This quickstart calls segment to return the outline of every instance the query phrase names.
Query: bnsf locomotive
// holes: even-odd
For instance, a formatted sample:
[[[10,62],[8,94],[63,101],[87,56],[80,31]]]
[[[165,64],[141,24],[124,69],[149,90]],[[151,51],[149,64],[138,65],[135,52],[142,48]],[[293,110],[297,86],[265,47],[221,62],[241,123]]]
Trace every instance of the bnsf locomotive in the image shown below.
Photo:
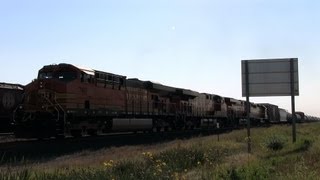
[[[190,90],[171,87],[149,81],[143,81],[136,79],[128,79],[124,76],[76,66],[70,64],[47,65],[39,70],[38,78],[29,84],[25,86],[25,94],[24,101],[15,113],[14,123],[15,127],[15,135],[18,137],[61,137],[67,134],[77,137],[84,134],[95,135],[102,132],[127,131],[161,131],[179,129],[236,127],[241,126],[246,118],[245,105],[244,101],[233,99],[212,94],[200,93]],[[250,117],[253,124],[260,124],[269,121],[268,116],[268,110],[266,106],[262,104],[250,104]]]
[[[0,83],[0,132],[12,132],[12,128],[11,124],[13,119],[13,113],[19,104],[21,103],[23,95],[23,86],[18,84]]]

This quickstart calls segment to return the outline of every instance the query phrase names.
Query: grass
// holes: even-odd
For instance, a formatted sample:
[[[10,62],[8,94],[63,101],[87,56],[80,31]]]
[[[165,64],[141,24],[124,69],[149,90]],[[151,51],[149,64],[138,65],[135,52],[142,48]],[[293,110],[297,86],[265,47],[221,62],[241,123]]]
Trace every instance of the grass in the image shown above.
[[[143,146],[131,146],[115,147],[91,151],[83,151],[76,153],[59,157],[45,161],[34,162],[27,159],[10,164],[6,164],[0,167],[0,179],[105,179],[222,179],[314,179],[319,179],[320,175],[320,123],[311,123],[297,125],[297,142],[293,144],[291,138],[291,126],[275,126],[268,128],[260,128],[252,129],[252,154],[246,153],[246,130],[239,130],[220,135],[219,143],[216,136],[198,137],[185,140],[177,140],[165,143]]]

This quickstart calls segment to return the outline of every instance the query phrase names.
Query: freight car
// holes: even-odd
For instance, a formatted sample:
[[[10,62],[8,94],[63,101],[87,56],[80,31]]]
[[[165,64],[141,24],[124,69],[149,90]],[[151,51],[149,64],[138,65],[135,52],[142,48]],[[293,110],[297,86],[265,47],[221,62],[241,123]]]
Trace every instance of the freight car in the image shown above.
[[[241,100],[221,96],[213,94],[203,93],[181,88],[172,87],[149,81],[143,81],[135,78],[129,79],[125,76],[115,74],[81,67],[69,64],[59,64],[57,65],[48,65],[39,70],[37,79],[25,86],[25,97],[23,102],[15,112],[14,119],[15,133],[16,137],[63,137],[68,134],[77,137],[87,134],[92,135],[117,131],[142,131],[155,132],[173,130],[180,130],[200,128],[210,129],[223,128],[236,128],[245,125],[247,116],[245,109],[246,102]],[[285,119],[280,119],[280,112],[277,106],[269,104],[258,104],[250,103],[250,119],[253,125],[259,125],[272,122],[279,122]],[[285,117],[282,113],[281,117]]]
[[[0,132],[4,133],[13,132],[11,124],[13,119],[13,113],[16,108],[21,102],[23,95],[23,86],[18,84],[2,83],[0,83]]]
[[[279,108],[279,119],[280,117],[279,122],[283,123],[287,123],[290,117],[292,116],[287,110]]]
[[[320,120],[320,118],[314,116],[306,115],[305,118],[305,122],[319,122]]]
[[[311,122],[315,122],[320,121],[320,119],[317,117],[312,116],[308,115],[307,115],[303,112],[298,111],[297,113],[296,111],[296,122],[299,123]],[[287,120],[290,122],[292,122],[292,118],[290,115],[290,119]]]
[[[266,107],[266,119],[268,123],[278,124],[279,123],[286,123],[291,120],[292,115],[286,110],[278,107],[279,106],[271,104],[265,103],[261,103],[263,104],[258,104]]]

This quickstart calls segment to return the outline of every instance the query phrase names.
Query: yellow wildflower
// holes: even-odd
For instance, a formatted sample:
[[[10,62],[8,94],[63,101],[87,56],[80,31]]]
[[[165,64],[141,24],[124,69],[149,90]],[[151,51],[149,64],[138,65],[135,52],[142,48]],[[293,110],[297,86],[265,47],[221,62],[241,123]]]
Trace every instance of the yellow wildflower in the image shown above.
[[[115,161],[111,160],[107,161],[109,162],[104,162],[103,165],[108,168],[114,167],[113,166],[113,162]]]

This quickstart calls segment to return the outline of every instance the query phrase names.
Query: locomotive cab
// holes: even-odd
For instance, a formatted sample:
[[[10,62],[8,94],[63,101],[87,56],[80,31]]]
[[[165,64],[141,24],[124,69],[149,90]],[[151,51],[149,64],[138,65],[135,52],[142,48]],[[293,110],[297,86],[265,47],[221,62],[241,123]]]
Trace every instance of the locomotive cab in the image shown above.
[[[69,84],[76,81],[80,77],[80,73],[74,66],[66,64],[61,64],[57,65],[48,65],[39,70],[37,79],[25,86],[25,97],[24,101],[14,115],[15,135],[18,137],[30,137],[38,136],[49,137],[53,134],[57,134],[57,129],[63,131],[67,114],[66,107],[67,98],[66,94]]]
[[[48,109],[56,109],[55,105],[56,106],[62,106],[59,108],[65,108],[65,99],[60,96],[67,93],[69,84],[79,81],[80,73],[78,69],[71,65],[65,64],[61,64],[57,65],[51,65],[45,66],[39,70],[38,74],[38,78],[26,86],[26,94],[27,96],[26,101],[24,104],[24,108],[31,109],[35,109],[35,108],[39,111],[43,111],[44,107],[46,111],[51,111]],[[27,107],[27,105],[33,105],[33,107]]]

